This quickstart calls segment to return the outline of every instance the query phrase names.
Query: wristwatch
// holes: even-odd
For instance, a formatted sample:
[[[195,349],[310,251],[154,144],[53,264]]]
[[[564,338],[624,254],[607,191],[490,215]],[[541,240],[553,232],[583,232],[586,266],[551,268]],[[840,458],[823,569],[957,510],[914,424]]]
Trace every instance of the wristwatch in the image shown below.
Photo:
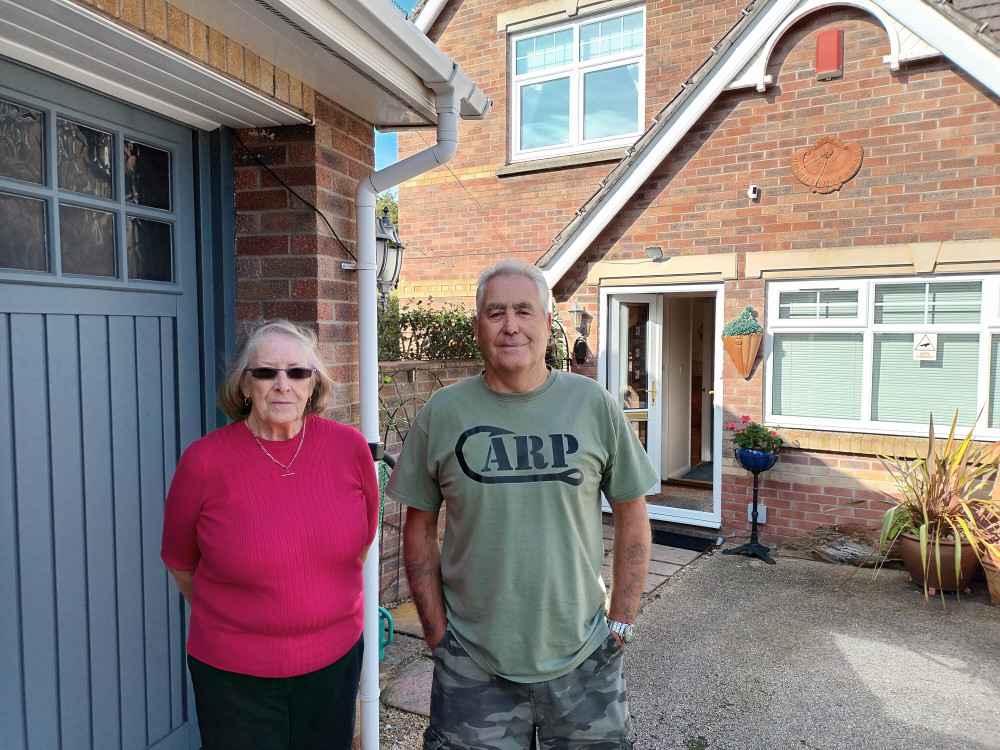
[[[635,628],[633,624],[615,621],[609,619],[608,623],[610,630],[618,635],[624,644],[629,644],[633,642],[635,638]]]

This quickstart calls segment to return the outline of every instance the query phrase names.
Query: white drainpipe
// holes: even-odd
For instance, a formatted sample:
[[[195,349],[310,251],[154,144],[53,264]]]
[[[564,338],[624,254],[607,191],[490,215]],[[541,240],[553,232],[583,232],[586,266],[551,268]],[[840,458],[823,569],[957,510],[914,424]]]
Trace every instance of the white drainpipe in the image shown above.
[[[379,443],[377,314],[375,252],[376,212],[376,194],[447,162],[456,153],[458,137],[458,121],[462,97],[450,80],[439,86],[431,85],[437,94],[436,107],[438,115],[437,142],[431,147],[370,175],[359,184],[356,192],[360,365],[361,430],[370,444]],[[365,601],[364,632],[365,647],[360,688],[361,710],[361,734],[363,750],[379,750],[379,671],[378,650],[379,628],[379,540],[377,535],[363,568],[364,597]]]

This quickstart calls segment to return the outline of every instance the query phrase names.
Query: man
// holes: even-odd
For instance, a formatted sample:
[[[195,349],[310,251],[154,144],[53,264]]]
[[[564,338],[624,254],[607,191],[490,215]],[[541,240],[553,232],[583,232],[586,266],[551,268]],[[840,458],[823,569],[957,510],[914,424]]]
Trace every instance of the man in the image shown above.
[[[423,748],[480,748],[526,750],[537,740],[539,748],[631,748],[634,740],[626,702],[621,658],[632,634],[649,562],[650,532],[643,493],[659,479],[620,408],[608,392],[592,379],[549,369],[544,360],[551,324],[549,292],[539,268],[509,259],[483,272],[478,282],[474,328],[484,361],[483,374],[438,391],[419,412],[386,490],[393,499],[408,506],[404,530],[404,561],[409,583],[435,663],[429,724]],[[601,492],[611,502],[615,527],[610,607],[600,575],[603,558]],[[445,502],[444,546],[438,542],[438,512]]]

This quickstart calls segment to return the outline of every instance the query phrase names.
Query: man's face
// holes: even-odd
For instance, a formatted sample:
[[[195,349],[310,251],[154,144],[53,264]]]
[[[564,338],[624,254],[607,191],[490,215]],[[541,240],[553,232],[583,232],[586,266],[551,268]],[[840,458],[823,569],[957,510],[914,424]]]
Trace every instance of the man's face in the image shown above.
[[[518,275],[495,277],[488,282],[483,297],[481,309],[474,322],[477,341],[482,353],[487,372],[503,376],[539,375],[546,371],[544,358],[551,327],[551,314],[543,306],[537,286],[528,278]]]

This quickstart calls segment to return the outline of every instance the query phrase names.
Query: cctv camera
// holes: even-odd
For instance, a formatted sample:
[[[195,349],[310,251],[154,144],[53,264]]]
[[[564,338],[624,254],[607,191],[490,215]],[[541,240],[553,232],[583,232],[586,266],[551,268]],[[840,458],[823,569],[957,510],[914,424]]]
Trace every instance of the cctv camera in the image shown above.
[[[747,191],[747,197],[751,200],[755,200],[761,198],[761,190],[759,186],[755,185],[750,185]]]

